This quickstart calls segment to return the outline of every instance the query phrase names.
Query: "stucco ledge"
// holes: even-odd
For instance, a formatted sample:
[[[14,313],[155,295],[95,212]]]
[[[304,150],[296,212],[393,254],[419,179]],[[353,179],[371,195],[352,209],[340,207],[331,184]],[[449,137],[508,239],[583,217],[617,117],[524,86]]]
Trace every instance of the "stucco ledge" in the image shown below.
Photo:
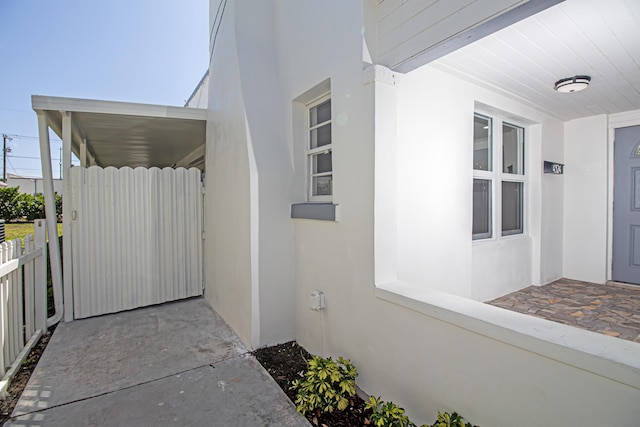
[[[416,311],[425,315],[459,327],[469,331],[519,348],[532,353],[567,364],[635,388],[640,390],[640,344],[624,340],[503,309],[465,298],[402,282],[389,282],[375,285],[375,295],[380,299]]]
[[[291,219],[308,219],[328,221],[338,221],[338,205],[331,203],[320,203],[309,202],[305,203],[297,203],[291,205]]]

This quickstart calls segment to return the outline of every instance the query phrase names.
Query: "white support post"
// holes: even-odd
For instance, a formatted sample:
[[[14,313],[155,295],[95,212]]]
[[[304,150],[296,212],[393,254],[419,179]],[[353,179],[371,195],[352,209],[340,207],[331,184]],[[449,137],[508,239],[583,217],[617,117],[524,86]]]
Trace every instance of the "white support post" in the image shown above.
[[[47,277],[46,262],[47,258],[46,235],[46,220],[40,219],[34,221],[34,231],[35,245],[36,249],[42,248],[42,255],[34,260],[35,268],[35,319],[35,329],[41,329],[46,335],[47,327]]]
[[[87,162],[87,148],[86,139],[80,143],[80,153],[79,151],[80,157],[80,163],[82,167],[88,167]]]
[[[44,194],[47,229],[49,240],[49,246],[51,265],[51,270],[54,293],[56,312],[53,323],[58,322],[64,311],[64,307],[60,298],[62,297],[62,279],[61,262],[59,242],[57,232],[57,213],[56,215],[51,158],[48,121],[47,113],[38,111],[38,124]]]
[[[72,253],[71,230],[72,211],[71,176],[71,155],[72,125],[72,113],[68,112],[64,112],[62,116],[62,126],[63,158],[62,162],[63,170],[63,258],[66,261],[63,263],[64,297],[64,305],[68,308],[65,312],[65,321],[73,321],[73,304],[72,265]]]

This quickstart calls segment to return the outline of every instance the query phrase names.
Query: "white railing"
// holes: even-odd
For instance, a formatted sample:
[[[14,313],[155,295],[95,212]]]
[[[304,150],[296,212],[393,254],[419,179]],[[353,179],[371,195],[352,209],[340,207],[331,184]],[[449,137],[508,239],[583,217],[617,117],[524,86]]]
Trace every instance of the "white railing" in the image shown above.
[[[20,238],[0,244],[0,373],[3,377],[0,383],[0,398],[4,398],[10,382],[17,370],[32,348],[46,331],[47,315],[46,266],[46,228],[44,220],[35,220],[34,225],[34,235],[25,236],[24,245]]]

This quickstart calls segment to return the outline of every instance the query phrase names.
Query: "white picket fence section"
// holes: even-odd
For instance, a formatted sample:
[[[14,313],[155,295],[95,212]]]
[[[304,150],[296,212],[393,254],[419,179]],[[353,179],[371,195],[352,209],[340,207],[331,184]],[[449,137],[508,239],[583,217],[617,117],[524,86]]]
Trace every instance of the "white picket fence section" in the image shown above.
[[[3,376],[0,386],[0,398],[4,397],[10,381],[24,359],[46,329],[47,312],[46,293],[46,257],[45,220],[35,220],[35,234],[26,236],[23,243],[20,238],[0,244],[0,340],[2,347],[0,353],[0,371]]]
[[[202,262],[203,258],[202,240],[203,196],[200,170],[179,168],[102,168],[93,166],[89,168],[75,167],[71,169],[72,216],[71,221],[73,312],[76,319],[110,313],[201,295],[203,286]]]

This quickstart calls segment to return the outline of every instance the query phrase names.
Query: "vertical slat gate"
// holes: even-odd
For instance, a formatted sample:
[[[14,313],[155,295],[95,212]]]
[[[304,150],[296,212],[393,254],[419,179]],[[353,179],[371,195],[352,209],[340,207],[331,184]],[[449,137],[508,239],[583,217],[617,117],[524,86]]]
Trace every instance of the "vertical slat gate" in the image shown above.
[[[202,295],[202,192],[201,173],[199,169],[120,168],[93,168],[73,167],[71,171],[73,204],[72,234],[74,318],[82,318]]]

